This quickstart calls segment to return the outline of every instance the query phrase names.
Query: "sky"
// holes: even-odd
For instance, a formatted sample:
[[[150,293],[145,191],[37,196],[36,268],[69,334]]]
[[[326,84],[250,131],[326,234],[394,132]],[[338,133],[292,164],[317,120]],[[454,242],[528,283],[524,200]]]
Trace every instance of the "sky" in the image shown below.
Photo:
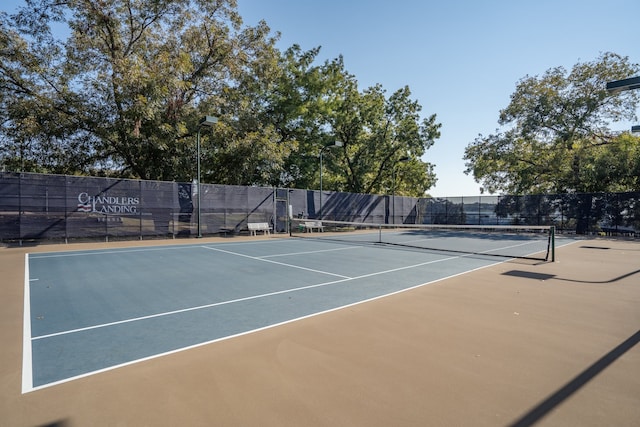
[[[427,0],[236,0],[245,25],[253,26],[263,19],[273,31],[281,34],[278,46],[282,51],[296,43],[306,50],[320,46],[319,63],[343,56],[346,70],[358,80],[360,91],[379,83],[390,94],[407,85],[414,99],[421,103],[423,118],[434,114],[442,125],[441,136],[422,158],[434,165],[438,182],[428,193],[435,197],[479,195],[481,185],[465,174],[464,149],[480,135],[486,136],[497,132],[499,111],[507,107],[518,82],[525,77],[540,76],[550,69],[561,66],[569,71],[576,63],[593,61],[606,51],[629,57],[631,63],[640,63],[640,0],[442,0],[437,2]],[[11,13],[24,1],[4,0],[0,10]],[[629,130],[633,122],[611,124],[612,130]]]
[[[442,126],[441,136],[426,153],[423,160],[433,163],[438,182],[428,193],[438,197],[479,195],[481,185],[465,174],[464,149],[481,134],[486,136],[497,132],[499,111],[507,107],[518,82],[525,77],[541,76],[549,69],[561,66],[569,71],[577,63],[594,61],[605,51],[629,57],[631,63],[640,63],[640,0],[528,0],[394,0],[237,0],[239,11],[246,25],[252,26],[264,19],[271,29],[282,33],[278,47],[283,50],[296,43],[306,50],[321,46],[319,62],[343,56],[346,70],[357,78],[360,90],[380,83],[389,95],[407,85],[414,99],[421,103],[423,118],[435,113]],[[630,130],[631,123],[611,124],[612,130]]]

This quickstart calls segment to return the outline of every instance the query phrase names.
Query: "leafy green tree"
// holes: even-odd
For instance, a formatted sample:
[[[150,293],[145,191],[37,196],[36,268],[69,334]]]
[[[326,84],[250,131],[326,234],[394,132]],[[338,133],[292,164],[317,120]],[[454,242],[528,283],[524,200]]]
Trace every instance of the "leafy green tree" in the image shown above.
[[[148,179],[190,181],[195,178],[196,135],[200,130],[202,177],[204,182],[243,185],[268,185],[319,188],[318,152],[338,139],[344,141],[344,149],[327,151],[325,189],[368,193],[383,192],[420,196],[435,183],[433,165],[420,159],[440,133],[434,115],[421,121],[419,104],[411,99],[408,87],[387,96],[380,84],[360,92],[355,77],[346,71],[341,57],[317,65],[318,48],[303,52],[296,44],[282,53],[274,47],[279,34],[273,35],[264,21],[253,27],[243,27],[235,0],[191,1],[186,0],[92,1],[28,0],[16,16],[0,15],[0,83],[2,164],[4,168],[57,173],[105,174]],[[208,114],[220,119],[214,128],[198,128],[199,119]],[[69,29],[67,39],[55,39],[52,25]]]
[[[219,111],[220,123],[211,132],[203,133],[203,181],[234,185],[280,185],[285,163],[297,144],[295,139],[279,131],[279,121],[270,120],[269,112],[273,110],[273,93],[283,75],[281,54],[274,46],[276,38],[266,38],[269,30],[266,26],[259,33],[252,36],[264,41],[254,44],[256,50],[251,61],[245,61],[236,76],[234,85],[223,88],[219,93],[208,98],[204,103],[210,110]]]
[[[337,94],[335,115],[331,119],[331,126],[336,136],[343,144],[338,161],[331,165],[329,181],[334,181],[338,190],[359,193],[386,193],[395,191],[396,194],[421,197],[436,182],[432,164],[422,161],[421,157],[440,135],[441,124],[437,123],[435,113],[424,120],[420,116],[421,106],[410,98],[411,93],[408,87],[401,88],[387,98],[384,89],[379,85],[368,88],[362,92],[358,92],[356,80],[351,76],[347,76]]]
[[[26,6],[12,19],[3,18],[3,31],[10,49],[3,51],[3,58],[11,58],[15,68],[3,70],[2,79],[14,82],[23,71],[23,81],[3,91],[3,103],[9,107],[5,131],[15,139],[26,141],[38,152],[43,151],[41,162],[54,172],[57,166],[87,173],[93,168],[112,170],[119,174],[151,179],[186,180],[194,178],[195,132],[201,115],[220,113],[220,95],[234,86],[262,55],[272,54],[274,39],[268,37],[268,27],[263,22],[254,28],[243,28],[234,0],[220,0],[204,2],[154,0],[97,2],[86,0],[59,2],[52,0],[26,0]],[[66,24],[71,31],[66,41],[54,40],[48,24],[57,21]],[[70,162],[68,157],[54,155],[60,146],[67,155],[71,151],[82,154],[80,162]],[[19,46],[27,53],[17,56]]]
[[[595,61],[576,64],[569,74],[561,67],[548,70],[542,77],[526,77],[519,82],[507,108],[501,111],[499,123],[507,130],[487,136],[480,136],[466,148],[464,157],[468,172],[490,192],[504,192],[516,194],[533,193],[552,193],[625,190],[638,190],[627,171],[637,169],[640,158],[627,154],[636,150],[637,139],[616,135],[609,130],[609,122],[634,119],[639,97],[637,93],[628,92],[612,95],[606,92],[606,82],[629,77],[639,72],[638,64],[630,64],[628,58],[605,52]],[[621,162],[614,167],[609,163],[615,160]],[[622,145],[628,148],[620,150]]]
[[[421,196],[435,181],[432,164],[420,161],[420,157],[439,135],[439,128],[434,115],[421,123],[419,115],[422,106],[410,99],[410,91],[406,87],[385,100],[383,87],[377,86],[359,93],[356,78],[345,70],[342,57],[316,64],[320,48],[303,51],[295,44],[281,55],[269,79],[263,78],[251,83],[244,105],[254,105],[250,113],[262,127],[262,135],[268,129],[276,134],[274,149],[287,156],[281,169],[273,168],[270,182],[274,185],[319,189],[319,153],[324,152],[324,189],[365,193],[391,191],[395,177],[396,193]],[[324,149],[338,140],[344,142],[342,149]],[[409,157],[406,162],[398,162],[402,157]],[[235,93],[244,99],[244,95]]]
[[[279,56],[271,79],[261,79],[254,86],[261,85],[260,90],[249,90],[247,96],[257,107],[252,110],[251,114],[255,123],[263,126],[273,132],[277,146],[285,155],[279,169],[271,177],[270,184],[287,187],[311,188],[318,182],[313,179],[318,166],[318,148],[332,136],[325,126],[329,111],[326,107],[325,100],[335,73],[334,67],[328,63],[315,65],[320,48],[304,51],[297,45],[293,45]]]
[[[626,132],[616,136],[609,144],[592,147],[581,148],[584,152],[580,157],[579,171],[580,181],[585,183],[585,191],[591,192],[604,191],[613,192],[640,191],[640,138]]]
[[[69,78],[64,72],[63,46],[53,39],[49,31],[47,14],[37,28],[25,32],[24,38],[18,30],[27,24],[18,25],[2,11],[0,19],[0,110],[2,161],[4,169],[25,171],[66,173],[84,168],[93,153],[85,135],[74,138],[68,138],[75,130],[83,130],[77,109],[79,100],[69,89]]]

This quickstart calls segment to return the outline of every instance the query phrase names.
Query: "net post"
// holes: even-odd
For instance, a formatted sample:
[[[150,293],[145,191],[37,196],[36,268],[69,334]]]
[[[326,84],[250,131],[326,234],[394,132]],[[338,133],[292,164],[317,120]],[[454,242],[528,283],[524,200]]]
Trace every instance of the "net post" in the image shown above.
[[[551,226],[550,230],[551,248],[551,262],[555,262],[555,226]]]

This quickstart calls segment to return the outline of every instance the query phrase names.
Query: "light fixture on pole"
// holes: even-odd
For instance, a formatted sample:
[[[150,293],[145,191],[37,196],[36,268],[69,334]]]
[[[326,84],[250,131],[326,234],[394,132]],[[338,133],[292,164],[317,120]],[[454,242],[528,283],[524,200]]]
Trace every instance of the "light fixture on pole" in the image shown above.
[[[640,75],[635,77],[629,78],[621,80],[613,81],[606,83],[606,89],[609,94],[615,94],[619,93],[623,91],[640,89]],[[636,133],[640,132],[640,125],[634,125],[631,129],[631,133]]]
[[[316,215],[320,220],[322,217],[322,209],[323,203],[322,205],[323,189],[323,153],[325,149],[339,147],[343,147],[343,142],[337,140],[332,144],[326,145],[321,149],[319,154],[320,160],[320,201],[318,214]]]
[[[204,116],[199,122],[197,130],[197,237],[200,238],[202,237],[201,230],[201,184],[200,186],[201,178],[201,168],[200,163],[201,159],[200,138],[200,131],[203,126],[210,127],[216,124],[218,120],[215,116]]]
[[[396,180],[396,167],[397,163],[410,161],[409,157],[405,156],[401,158],[393,165],[392,174],[392,224],[395,224],[395,200]]]

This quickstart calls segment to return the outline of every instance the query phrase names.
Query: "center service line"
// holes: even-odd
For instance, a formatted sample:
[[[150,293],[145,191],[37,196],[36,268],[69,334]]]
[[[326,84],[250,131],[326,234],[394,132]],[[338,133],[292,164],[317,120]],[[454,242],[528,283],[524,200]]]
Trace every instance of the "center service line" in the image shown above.
[[[233,255],[247,258],[263,262],[271,263],[288,267],[293,268],[329,275],[346,279],[350,279],[350,277],[329,272],[322,271],[290,264],[284,263],[262,258],[242,254],[238,253],[217,248],[210,247],[206,246],[201,247],[209,250],[221,252]]]

